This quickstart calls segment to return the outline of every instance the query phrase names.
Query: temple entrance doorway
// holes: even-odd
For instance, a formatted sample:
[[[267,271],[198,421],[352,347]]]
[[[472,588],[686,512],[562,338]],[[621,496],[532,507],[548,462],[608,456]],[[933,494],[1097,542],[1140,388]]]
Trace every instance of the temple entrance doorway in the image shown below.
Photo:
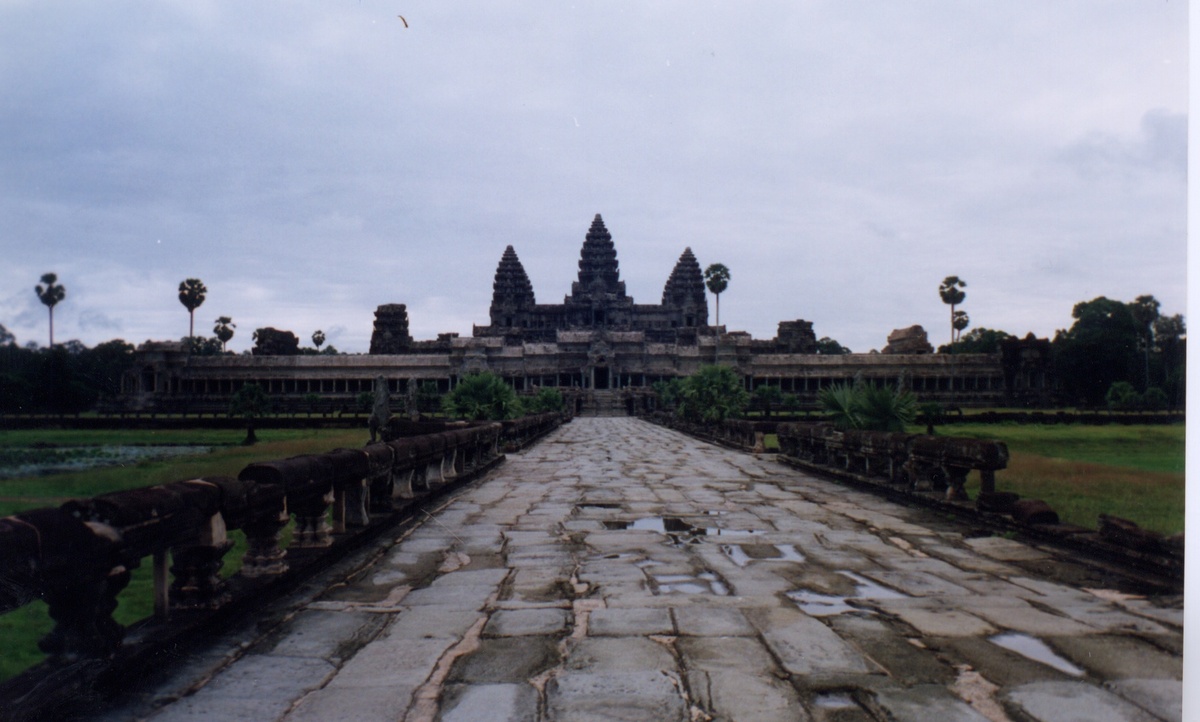
[[[609,368],[605,366],[593,367],[593,389],[600,390],[606,390],[610,388],[610,379]]]

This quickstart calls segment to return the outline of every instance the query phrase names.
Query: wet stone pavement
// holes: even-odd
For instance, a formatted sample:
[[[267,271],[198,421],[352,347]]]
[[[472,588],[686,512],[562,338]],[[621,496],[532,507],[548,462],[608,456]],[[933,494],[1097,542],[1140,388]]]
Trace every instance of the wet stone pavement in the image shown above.
[[[1001,537],[973,537],[968,527],[794,471],[770,458],[730,451],[630,418],[579,418],[467,489],[348,578],[326,581],[291,600],[275,625],[236,630],[107,719],[307,721],[699,720],[938,721],[1181,720],[1182,599],[1147,599],[1119,591],[1099,573],[1057,559],[1055,552]]]

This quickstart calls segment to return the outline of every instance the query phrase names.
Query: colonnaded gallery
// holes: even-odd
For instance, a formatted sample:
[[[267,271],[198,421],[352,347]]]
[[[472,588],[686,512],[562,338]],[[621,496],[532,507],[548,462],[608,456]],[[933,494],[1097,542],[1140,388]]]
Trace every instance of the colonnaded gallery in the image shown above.
[[[137,348],[135,364],[122,383],[128,408],[201,411],[227,408],[229,397],[245,383],[258,383],[285,409],[315,395],[350,406],[361,392],[372,390],[377,376],[387,379],[392,395],[403,395],[428,380],[445,392],[467,374],[490,370],[508,380],[520,392],[549,386],[572,390],[580,409],[632,410],[653,382],[692,374],[703,365],[716,363],[733,367],[749,389],[769,383],[797,396],[804,406],[814,406],[821,387],[856,378],[908,387],[921,399],[959,405],[1040,405],[1048,401],[1049,342],[1041,338],[1009,339],[992,354],[935,354],[920,326],[893,331],[881,353],[820,354],[810,321],[780,321],[776,337],[765,340],[710,324],[702,268],[690,248],[685,248],[664,284],[661,304],[638,304],[625,292],[611,235],[598,213],[586,234],[580,254],[578,277],[561,304],[537,304],[532,285],[512,245],[504,249],[497,268],[488,325],[475,326],[469,339],[448,332],[433,340],[414,340],[409,333],[406,305],[388,304],[377,307],[369,354],[333,355],[191,355],[180,342],[148,342]]]

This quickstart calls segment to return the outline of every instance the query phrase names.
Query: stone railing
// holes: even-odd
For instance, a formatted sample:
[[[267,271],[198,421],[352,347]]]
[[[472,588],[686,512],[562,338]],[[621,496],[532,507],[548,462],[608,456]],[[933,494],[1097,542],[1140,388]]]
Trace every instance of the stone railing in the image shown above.
[[[879,490],[886,494],[974,516],[978,520],[998,528],[1020,532],[1123,563],[1169,579],[1182,579],[1183,537],[1168,537],[1139,527],[1132,521],[1101,514],[1095,530],[1061,522],[1058,514],[1043,500],[1020,498],[1018,494],[996,489],[996,472],[1006,468],[1009,456],[1005,443],[965,438],[851,430],[839,431],[829,424],[779,423],[776,430],[780,447],[779,459],[787,464]],[[980,489],[973,504],[965,488],[969,472],[979,472]]]
[[[40,599],[46,602],[55,628],[37,643],[48,661],[0,686],[0,719],[40,716],[66,689],[84,689],[91,695],[96,679],[119,679],[170,644],[232,606],[251,613],[269,594],[321,569],[400,520],[404,507],[478,476],[503,460],[503,451],[523,448],[567,420],[563,414],[543,414],[507,422],[463,425],[349,449],[250,464],[235,477],[208,477],[107,494],[0,518],[0,614]],[[112,618],[118,595],[129,583],[132,571],[147,558],[153,566],[154,616],[139,623],[139,634],[132,635]],[[239,572],[225,579],[220,573],[225,556],[234,545],[228,532],[242,531],[248,546]],[[294,521],[291,543],[285,548],[280,545],[281,532]],[[55,675],[55,685],[46,686],[47,675]]]
[[[779,423],[772,421],[727,420],[717,423],[701,423],[688,421],[672,413],[660,411],[643,414],[641,418],[666,427],[674,429],[703,440],[744,451],[759,452],[765,451],[764,435],[775,433]]]
[[[983,492],[995,492],[995,472],[1005,468],[1009,457],[1006,445],[1001,442],[965,438],[854,430],[839,431],[827,424],[783,423],[777,427],[781,455],[788,460],[881,480],[910,491],[944,491],[947,499],[968,499],[964,487],[967,475],[974,469],[980,472]]]

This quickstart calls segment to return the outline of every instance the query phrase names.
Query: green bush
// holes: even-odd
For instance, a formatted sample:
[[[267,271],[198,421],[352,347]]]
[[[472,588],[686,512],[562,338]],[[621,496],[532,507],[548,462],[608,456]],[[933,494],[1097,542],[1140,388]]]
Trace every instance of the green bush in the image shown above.
[[[686,419],[709,423],[718,422],[740,415],[747,405],[750,396],[743,387],[742,379],[730,367],[710,365],[702,367],[698,372],[682,381],[677,413]]]
[[[1105,396],[1106,404],[1110,410],[1129,410],[1139,407],[1143,399],[1130,382],[1117,381],[1110,386]]]
[[[489,372],[465,376],[454,389],[443,398],[443,411],[451,417],[472,420],[501,420],[517,417],[521,412],[521,404],[512,387],[500,377]]]
[[[843,383],[822,389],[819,399],[824,409],[832,418],[835,427],[842,429],[857,429],[877,431],[904,431],[907,424],[911,424],[917,416],[917,404],[914,396],[906,390],[898,390],[887,386],[867,383],[851,385]]]
[[[564,400],[560,390],[553,388],[542,388],[536,395],[522,400],[525,412],[531,414],[562,411],[564,406]]]

